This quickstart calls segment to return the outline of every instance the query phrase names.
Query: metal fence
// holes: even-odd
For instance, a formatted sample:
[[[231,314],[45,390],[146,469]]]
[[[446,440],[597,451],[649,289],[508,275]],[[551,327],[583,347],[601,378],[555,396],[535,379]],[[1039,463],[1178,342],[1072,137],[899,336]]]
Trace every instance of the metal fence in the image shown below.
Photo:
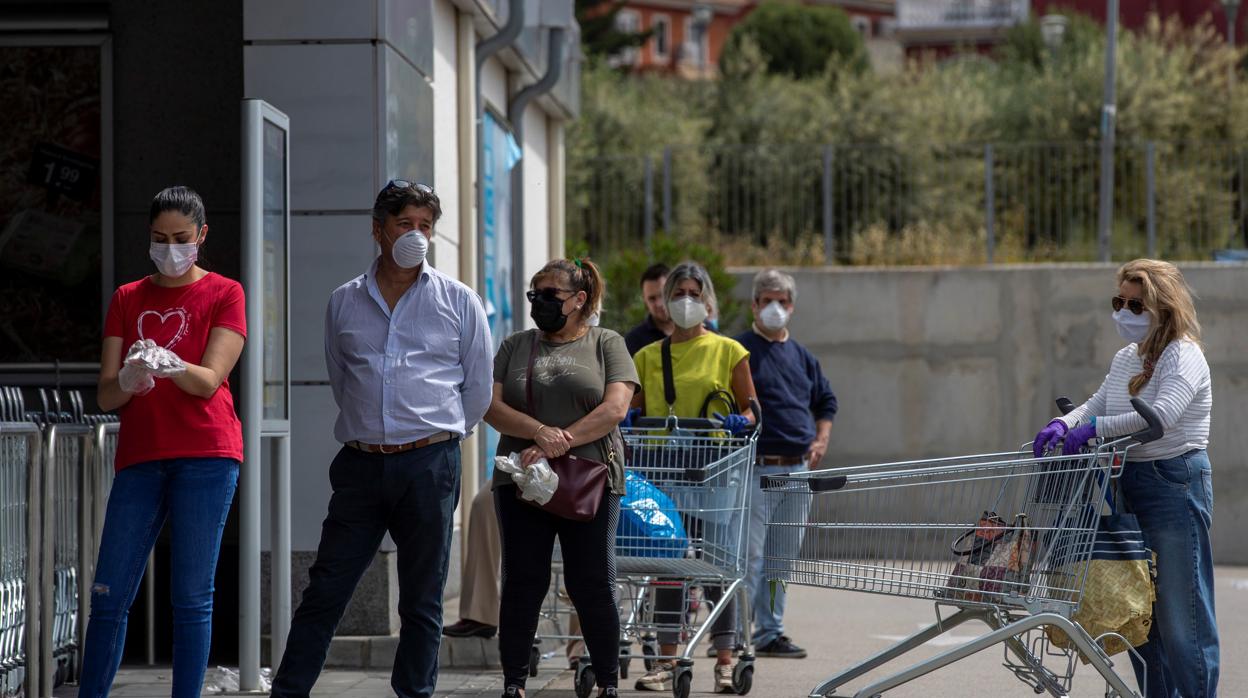
[[[77,679],[90,599],[89,591],[107,494],[111,482],[118,427],[112,416],[85,415],[80,395],[71,392],[63,406],[58,392],[39,391],[43,409],[27,410],[20,390],[0,387],[0,696],[51,696],[53,685]]]
[[[776,261],[788,263],[970,263],[1020,261],[1089,261],[1097,258],[1099,144],[1095,142],[896,145],[782,145],[672,146],[652,154],[571,159],[567,186],[568,238],[583,241],[595,252],[634,247],[660,231],[713,241],[736,240],[771,249],[790,250],[797,258]],[[1111,254],[1117,259],[1145,255],[1179,259],[1208,259],[1216,249],[1242,247],[1248,237],[1245,182],[1248,171],[1248,143],[1150,141],[1116,146]]]

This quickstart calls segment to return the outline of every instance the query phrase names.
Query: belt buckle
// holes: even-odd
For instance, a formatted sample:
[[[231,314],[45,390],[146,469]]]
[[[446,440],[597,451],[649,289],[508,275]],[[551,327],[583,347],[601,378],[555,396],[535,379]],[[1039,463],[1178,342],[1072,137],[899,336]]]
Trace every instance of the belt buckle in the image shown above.
[[[395,447],[395,450],[388,450],[387,444],[379,444],[378,449],[381,454],[390,454],[397,453],[399,447]]]

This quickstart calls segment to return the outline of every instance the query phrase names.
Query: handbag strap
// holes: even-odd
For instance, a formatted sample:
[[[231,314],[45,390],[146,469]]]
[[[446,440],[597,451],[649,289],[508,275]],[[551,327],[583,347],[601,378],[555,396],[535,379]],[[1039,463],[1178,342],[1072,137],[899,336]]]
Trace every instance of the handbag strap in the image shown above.
[[[674,407],[676,400],[676,393],[674,383],[671,350],[671,339],[670,336],[661,341],[661,359],[664,387],[664,397],[669,409],[669,413],[674,412]]]
[[[533,397],[532,381],[532,377],[539,348],[539,330],[533,330],[531,346],[527,364],[525,381],[526,403],[527,410],[530,416],[535,416],[535,405]]]

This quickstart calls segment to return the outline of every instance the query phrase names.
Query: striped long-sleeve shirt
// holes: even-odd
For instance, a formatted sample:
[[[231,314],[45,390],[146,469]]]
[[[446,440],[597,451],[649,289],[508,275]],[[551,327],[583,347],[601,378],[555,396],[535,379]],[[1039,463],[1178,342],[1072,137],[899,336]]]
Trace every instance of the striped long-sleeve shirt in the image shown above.
[[[1172,458],[1190,450],[1207,448],[1212,404],[1212,391],[1209,368],[1203,352],[1197,343],[1184,339],[1174,341],[1164,349],[1155,365],[1153,375],[1137,396],[1153,407],[1159,414],[1166,434],[1160,440],[1132,448],[1128,454],[1129,460],[1138,461]],[[1117,353],[1101,386],[1089,400],[1061,419],[1071,428],[1095,415],[1097,435],[1108,439],[1120,437],[1143,429],[1148,425],[1131,407],[1128,384],[1132,377],[1142,372],[1143,367],[1137,344],[1131,343]]]

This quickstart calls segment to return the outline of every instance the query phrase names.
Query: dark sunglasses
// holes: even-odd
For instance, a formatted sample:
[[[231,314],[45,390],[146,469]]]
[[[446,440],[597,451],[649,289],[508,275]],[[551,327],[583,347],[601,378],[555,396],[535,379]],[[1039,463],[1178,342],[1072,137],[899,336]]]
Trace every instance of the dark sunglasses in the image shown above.
[[[566,299],[559,299],[558,293],[575,293],[575,291],[551,287],[546,288],[530,290],[526,292],[526,297],[530,303],[534,302],[540,299],[548,301],[566,301]]]
[[[1121,296],[1116,296],[1111,299],[1111,304],[1115,312],[1120,311],[1124,306],[1129,309],[1132,314],[1139,315],[1145,311],[1145,307],[1141,299],[1135,298],[1131,299],[1127,299]]]
[[[416,183],[403,179],[391,179],[381,191],[383,194],[394,189],[407,189],[411,188],[423,193],[432,193],[433,189],[428,185],[421,183]]]

